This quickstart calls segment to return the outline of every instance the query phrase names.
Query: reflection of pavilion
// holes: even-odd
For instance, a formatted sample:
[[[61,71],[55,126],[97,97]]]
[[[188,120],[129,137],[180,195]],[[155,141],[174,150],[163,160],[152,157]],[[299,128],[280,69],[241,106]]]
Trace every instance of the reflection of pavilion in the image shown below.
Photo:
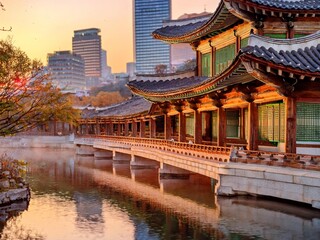
[[[155,208],[163,212],[172,214],[178,217],[179,221],[179,227],[182,232],[188,223],[190,225],[206,227],[209,232],[213,233],[217,236],[228,238],[232,236],[232,232],[239,232],[244,236],[252,236],[252,232],[256,233],[256,236],[268,239],[276,239],[276,236],[281,236],[285,239],[297,238],[302,239],[306,236],[314,236],[319,237],[319,233],[314,225],[320,221],[320,216],[319,212],[309,209],[305,209],[287,205],[283,206],[279,203],[264,201],[255,201],[236,199],[219,199],[215,206],[211,208],[194,202],[185,198],[179,197],[153,187],[137,182],[132,181],[131,179],[95,169],[94,174],[94,181],[100,185],[106,185],[127,196],[121,200],[128,199],[135,199],[136,205],[140,205],[139,211],[147,211],[151,207]],[[282,212],[278,211],[283,208]]]
[[[80,228],[91,228],[90,226],[94,227],[95,231],[103,232],[104,224],[104,220],[102,214],[102,200],[98,193],[94,193],[92,192],[88,193],[78,192],[79,191],[75,192],[73,196],[75,201],[77,216],[76,221],[79,229]]]

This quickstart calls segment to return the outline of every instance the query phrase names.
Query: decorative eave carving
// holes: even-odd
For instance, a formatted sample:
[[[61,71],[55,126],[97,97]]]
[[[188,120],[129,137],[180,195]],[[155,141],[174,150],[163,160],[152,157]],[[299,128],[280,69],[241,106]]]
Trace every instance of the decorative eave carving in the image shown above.
[[[158,104],[161,109],[163,113],[163,114],[167,114],[170,110],[170,106],[171,106],[170,102],[166,101],[164,102],[158,103]]]
[[[199,107],[200,109],[200,103],[201,103],[199,98],[191,98],[187,100],[189,104],[189,106],[191,109],[196,111]]]
[[[176,99],[178,100],[174,100],[170,102],[174,105],[175,109],[179,112],[182,112],[184,110],[185,106],[185,101],[181,99]]]

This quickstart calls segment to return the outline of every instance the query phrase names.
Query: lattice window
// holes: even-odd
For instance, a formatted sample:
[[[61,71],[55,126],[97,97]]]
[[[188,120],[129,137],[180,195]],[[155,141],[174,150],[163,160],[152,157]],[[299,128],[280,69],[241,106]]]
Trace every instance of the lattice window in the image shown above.
[[[216,74],[218,74],[225,70],[232,62],[235,56],[235,44],[231,44],[223,48],[216,50]]]
[[[227,126],[226,137],[231,138],[239,138],[239,136],[240,130],[239,132],[240,124],[240,110],[227,110],[226,114],[227,122]]]
[[[285,132],[285,107],[283,103],[276,103],[272,104],[266,104],[258,106],[259,122],[259,139],[271,142],[284,142]]]
[[[186,135],[189,137],[194,137],[194,113],[187,113],[186,116]]]
[[[211,53],[207,53],[202,55],[202,76],[211,76],[211,67],[210,69],[211,63]]]
[[[318,103],[304,103],[301,102],[297,103],[297,141],[307,141],[320,142],[320,104]]]

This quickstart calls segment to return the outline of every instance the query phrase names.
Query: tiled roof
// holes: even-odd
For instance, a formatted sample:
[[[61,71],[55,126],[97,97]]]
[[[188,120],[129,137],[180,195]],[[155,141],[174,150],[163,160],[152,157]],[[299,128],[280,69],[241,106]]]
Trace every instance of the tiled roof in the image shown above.
[[[261,37],[254,35],[250,36],[249,45],[242,50],[242,52],[274,63],[306,71],[315,72],[320,72],[320,32],[304,37],[296,39],[273,39],[269,38]]]
[[[203,20],[183,25],[180,24],[172,26],[163,27],[154,31],[152,34],[154,38],[173,43],[190,43],[203,37],[208,36],[214,36],[239,23],[242,21],[237,17],[229,12],[223,1],[221,0],[215,12],[211,16],[208,20]]]
[[[320,10],[320,1],[318,0],[251,0],[251,2],[266,6],[271,7],[282,9],[293,10]]]
[[[206,77],[198,77],[192,76],[194,77],[184,78],[179,78],[170,80],[150,81],[132,81],[127,85],[131,88],[136,88],[144,91],[145,92],[151,92],[164,93],[169,91],[182,90],[187,88],[191,88],[195,86],[197,86],[205,82],[208,78]]]
[[[182,36],[190,32],[194,31],[205,24],[207,21],[206,19],[205,21],[201,21],[193,23],[190,23],[186,25],[180,25],[168,26],[158,29],[153,32],[153,34],[157,34],[163,36],[169,37],[178,36]]]
[[[142,97],[134,96],[128,100],[120,103],[116,105],[113,105],[104,109],[105,110],[100,110],[98,114],[96,115],[99,117],[122,117],[136,115],[143,113],[149,112],[149,111],[151,107],[151,103],[143,98]]]

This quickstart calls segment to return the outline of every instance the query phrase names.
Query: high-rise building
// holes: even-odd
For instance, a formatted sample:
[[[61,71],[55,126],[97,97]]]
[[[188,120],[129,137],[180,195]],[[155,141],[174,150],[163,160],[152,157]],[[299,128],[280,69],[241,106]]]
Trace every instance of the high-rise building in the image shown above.
[[[57,51],[52,54],[48,54],[48,68],[51,75],[49,76],[55,85],[64,90],[75,90],[84,89],[86,85],[84,69],[84,62],[80,55],[75,54],[68,51]]]
[[[88,77],[97,77],[97,78],[101,77],[101,42],[100,29],[96,28],[86,29],[78,30],[74,31],[74,35],[72,39],[72,48],[73,52],[80,55],[84,59],[85,65],[85,76]]]
[[[170,65],[170,47],[169,45],[158,40],[153,39],[151,33],[155,30],[162,27],[163,23],[163,20],[171,19],[171,0],[133,0],[133,9],[134,41],[134,54],[136,65],[136,73],[150,73],[154,72],[156,66],[160,64],[165,64],[169,69]]]

